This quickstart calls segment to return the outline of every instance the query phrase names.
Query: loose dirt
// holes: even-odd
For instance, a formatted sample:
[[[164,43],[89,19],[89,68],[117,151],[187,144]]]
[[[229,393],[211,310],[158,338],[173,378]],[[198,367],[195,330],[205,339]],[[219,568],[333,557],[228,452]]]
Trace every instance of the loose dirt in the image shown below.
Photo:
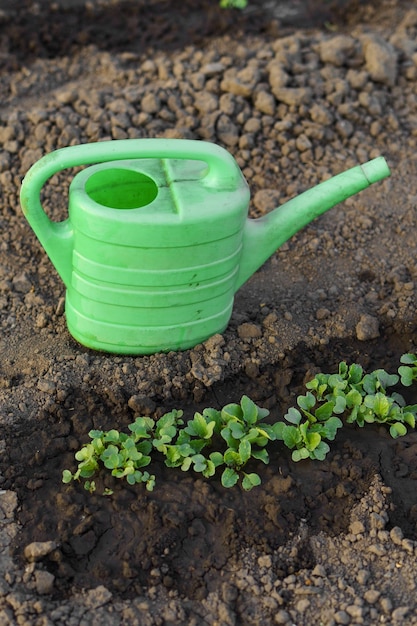
[[[413,432],[393,441],[383,428],[342,428],[325,461],[292,463],[289,451],[278,443],[272,447],[270,465],[250,465],[262,478],[262,485],[249,492],[167,468],[157,459],[152,467],[158,481],[152,493],[100,474],[93,496],[77,485],[62,485],[62,469],[75,469],[74,453],[88,438],[89,429],[126,428],[137,414],[158,416],[173,408],[182,408],[187,417],[206,406],[220,407],[246,394],[280,419],[316,371],[335,372],[339,361],[359,362],[367,371],[380,367],[395,373],[402,353],[416,351],[416,291],[415,238],[417,190],[417,12],[412,1],[266,2],[251,0],[245,12],[219,10],[215,2],[78,1],[24,2],[20,9],[0,1],[0,191],[2,238],[0,245],[0,425],[0,625],[254,625],[417,624],[416,582],[417,526],[417,435]],[[232,320],[226,330],[188,351],[135,357],[100,354],[75,343],[65,325],[63,284],[20,211],[19,184],[29,167],[46,152],[69,145],[101,140],[142,137],[182,137],[217,142],[234,155],[251,187],[250,217],[257,218],[308,188],[352,166],[383,154],[393,175],[323,215],[286,242],[236,294]],[[66,218],[71,169],[53,177],[45,186],[42,202],[54,220]],[[113,496],[101,496],[103,486],[113,489]],[[415,392],[407,390],[407,401],[416,402]]]

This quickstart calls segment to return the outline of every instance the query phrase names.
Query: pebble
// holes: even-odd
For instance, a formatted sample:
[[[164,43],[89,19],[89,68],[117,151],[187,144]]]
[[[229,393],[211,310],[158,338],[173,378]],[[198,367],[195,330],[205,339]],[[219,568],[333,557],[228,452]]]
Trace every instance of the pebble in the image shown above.
[[[398,69],[397,64],[398,60],[396,51],[392,45],[377,34],[371,34],[365,36],[363,40],[364,53],[365,57],[366,68],[372,80],[378,83],[379,82],[392,86],[396,83]]]
[[[322,41],[319,46],[319,51],[320,57],[323,63],[330,63],[336,66],[341,66],[347,63],[348,58],[354,53],[357,45],[354,38],[346,35],[338,35],[327,40]]]
[[[378,318],[368,314],[363,314],[365,315],[361,315],[360,319],[356,327],[356,336],[358,340],[363,341],[368,341],[379,337],[380,335],[379,322]]]
[[[42,595],[49,594],[53,592],[54,586],[55,576],[51,573],[47,571],[41,570],[36,570],[34,574],[35,580],[35,584],[37,592]]]
[[[25,546],[24,555],[27,561],[31,562],[38,561],[49,555],[52,552],[59,546],[53,541],[47,541],[45,542],[33,542]]]
[[[239,325],[237,330],[239,336],[242,340],[246,340],[254,339],[258,338],[262,336],[262,332],[261,328],[257,325],[249,322],[246,322],[240,325]]]

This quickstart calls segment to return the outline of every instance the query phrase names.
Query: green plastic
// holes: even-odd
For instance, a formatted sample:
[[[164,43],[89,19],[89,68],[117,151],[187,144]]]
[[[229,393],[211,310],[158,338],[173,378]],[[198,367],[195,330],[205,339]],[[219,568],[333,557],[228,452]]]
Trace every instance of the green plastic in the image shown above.
[[[21,205],[25,215],[66,286],[66,315],[69,331],[76,340],[89,348],[122,354],[145,354],[190,348],[227,327],[231,314],[235,292],[266,260],[276,249],[302,227],[331,207],[390,174],[385,158],[379,157],[322,183],[257,220],[248,219],[249,188],[236,162],[229,153],[217,145],[200,141],[172,139],[129,139],[72,146],[52,152],[33,165],[24,179],[21,190]],[[55,223],[46,215],[40,200],[41,190],[48,179],[60,170],[83,165],[91,165],[75,175],[70,185],[68,219]]]

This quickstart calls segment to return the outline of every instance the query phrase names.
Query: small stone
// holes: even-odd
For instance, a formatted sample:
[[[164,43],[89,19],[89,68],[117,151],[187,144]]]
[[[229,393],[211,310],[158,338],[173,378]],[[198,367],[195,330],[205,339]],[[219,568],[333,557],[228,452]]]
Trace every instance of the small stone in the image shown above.
[[[296,142],[296,147],[299,152],[303,152],[312,148],[312,144],[308,137],[304,134],[302,134],[297,137],[295,144]]]
[[[159,99],[156,95],[152,93],[147,93],[143,98],[141,102],[141,110],[146,113],[150,114],[154,114],[158,112],[161,108],[161,104]]]
[[[14,516],[14,512],[18,505],[17,494],[16,492],[10,490],[0,491],[0,519],[12,519]]]
[[[255,108],[264,114],[273,116],[275,114],[276,106],[276,102],[274,96],[266,91],[260,91],[255,95],[254,102]]]
[[[312,91],[308,88],[301,87],[299,88],[282,88],[274,90],[273,92],[276,98],[280,101],[290,106],[299,106],[303,104],[310,104],[312,97]]]
[[[327,126],[331,125],[333,123],[334,117],[332,113],[323,104],[315,103],[311,108],[310,113],[311,119],[318,124],[322,125]]]
[[[371,544],[368,549],[369,552],[376,555],[377,556],[382,556],[386,554],[386,550],[384,546],[381,544]]]
[[[350,534],[351,532],[354,536],[355,535],[361,534],[365,532],[365,528],[363,523],[359,521],[355,521],[350,524],[349,528]]]
[[[322,320],[327,319],[330,315],[330,311],[326,308],[318,308],[316,312],[316,319],[318,320]]]
[[[203,91],[197,93],[195,98],[194,105],[199,112],[206,113],[210,113],[217,110],[219,105],[219,101],[216,95],[208,92]]]
[[[397,526],[396,526],[391,529],[390,533],[390,537],[393,542],[397,545],[401,545],[402,541],[404,537],[403,532],[401,528]]]
[[[275,615],[275,623],[277,624],[284,625],[292,623],[292,621],[290,615],[287,611],[283,610],[279,610]]]
[[[217,74],[224,72],[225,68],[224,64],[220,62],[211,62],[213,63],[208,63],[204,65],[201,69],[202,74],[207,77],[211,77],[216,75]]]
[[[55,313],[57,316],[61,316],[64,314],[65,310],[65,297],[60,297],[62,298],[59,298],[56,308]]]
[[[24,555],[27,561],[31,562],[38,561],[47,556],[57,548],[57,544],[53,541],[48,541],[44,542],[33,542],[27,545],[24,550]]]
[[[370,516],[370,527],[379,530],[384,529],[386,524],[386,519],[385,521],[384,517],[377,513],[373,512],[372,512]]]
[[[385,613],[389,613],[392,609],[392,602],[390,598],[388,597],[382,597],[380,600],[380,604],[382,609]]]
[[[21,293],[25,293],[29,292],[32,286],[30,281],[26,273],[24,272],[23,272],[17,276],[14,277],[12,282],[14,290],[17,292]]]
[[[394,622],[398,622],[401,624],[405,624],[404,619],[410,611],[410,607],[406,606],[400,606],[393,610],[391,616]]]
[[[326,570],[324,566],[320,564],[317,564],[311,572],[312,576],[323,577],[323,578],[327,576],[327,574]]]
[[[350,623],[350,616],[344,611],[340,610],[335,613],[333,617],[336,624],[346,625]]]
[[[279,191],[275,189],[261,189],[255,193],[253,199],[254,207],[258,210],[263,214],[270,212],[278,206],[281,195]]]
[[[397,65],[398,61],[398,56],[393,46],[377,34],[372,35],[366,35],[363,42],[366,66],[366,68],[370,75],[373,81],[383,83],[389,86],[395,86],[398,69]]]
[[[258,325],[251,323],[247,322],[240,325],[237,330],[238,334],[241,339],[246,340],[258,338],[262,336],[262,331]]]
[[[408,538],[404,538],[401,543],[402,548],[411,554],[413,554],[414,550],[415,542]]]
[[[272,560],[270,555],[263,555],[258,558],[258,563],[259,567],[264,568],[271,568],[272,566]]]
[[[303,613],[309,608],[310,604],[310,601],[306,598],[304,598],[300,600],[295,604],[295,608],[298,613]]]
[[[319,48],[319,54],[323,63],[329,63],[338,66],[343,66],[351,55],[355,52],[356,46],[356,41],[351,37],[344,35],[338,35],[328,40],[321,42]]]
[[[96,609],[110,601],[112,594],[105,586],[101,585],[93,589],[89,590],[87,594],[85,603],[87,607],[92,609]]]
[[[53,382],[48,380],[40,379],[37,384],[37,389],[45,393],[51,394],[55,393],[56,389],[56,384]]]
[[[362,585],[365,585],[369,579],[370,575],[370,574],[369,570],[362,569],[358,571],[356,578],[357,582]]]
[[[47,571],[41,570],[36,570],[34,574],[35,580],[35,584],[37,592],[42,595],[48,594],[52,593],[54,586],[55,576],[51,573]]]
[[[380,336],[379,326],[379,322],[377,318],[372,316],[368,314],[365,314],[360,317],[360,319],[356,327],[356,335],[358,340],[362,341],[366,341],[374,339]]]
[[[380,595],[380,591],[379,591],[375,589],[369,589],[364,592],[363,596],[366,601],[370,604],[373,604],[379,599]]]

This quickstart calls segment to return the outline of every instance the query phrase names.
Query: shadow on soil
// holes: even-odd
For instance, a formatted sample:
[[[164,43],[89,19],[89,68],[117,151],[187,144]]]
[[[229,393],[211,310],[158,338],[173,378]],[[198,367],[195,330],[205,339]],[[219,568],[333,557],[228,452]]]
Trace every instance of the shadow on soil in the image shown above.
[[[407,536],[416,539],[417,508],[414,504],[417,481],[417,433],[412,433],[393,441],[385,430],[372,427],[361,429],[346,426],[338,435],[325,461],[293,463],[287,450],[278,442],[271,446],[269,466],[253,463],[249,470],[258,471],[262,478],[262,486],[246,493],[239,487],[224,489],[217,478],[208,481],[167,468],[159,461],[151,467],[157,478],[155,490],[150,493],[140,486],[131,487],[108,476],[98,476],[96,494],[90,495],[79,485],[63,486],[61,478],[63,468],[75,469],[74,452],[85,441],[90,428],[126,428],[135,416],[128,408],[122,413],[99,389],[84,398],[75,389],[59,416],[40,413],[38,420],[17,425],[5,433],[7,455],[0,468],[6,480],[2,487],[18,492],[20,533],[15,544],[15,556],[20,559],[25,546],[34,541],[55,541],[58,547],[44,561],[44,566],[56,576],[56,593],[62,598],[72,587],[89,588],[102,584],[117,594],[127,597],[141,592],[141,585],[158,583],[196,600],[217,587],[220,575],[241,568],[242,554],[252,551],[258,554],[280,554],[279,549],[291,543],[291,555],[274,561],[275,575],[285,576],[305,567],[314,567],[309,547],[309,535],[323,530],[331,535],[347,532],[351,510],[365,494],[375,474],[379,474],[386,485],[392,488],[390,526],[400,525]],[[339,360],[361,363],[367,371],[380,367],[396,373],[401,353],[412,350],[412,336],[400,332],[367,344],[351,339],[309,349],[301,345],[280,363],[268,366],[256,381],[242,376],[222,383],[208,390],[203,406],[220,407],[245,393],[271,410],[271,417],[277,420],[303,391],[302,380],[314,370],[335,371]],[[182,407],[188,417],[201,406]],[[101,496],[104,486],[115,491],[111,497]]]
[[[22,62],[28,63],[40,57],[52,58],[70,54],[89,45],[95,45],[102,50],[142,52],[161,49],[172,50],[189,45],[200,45],[206,38],[231,33],[235,36],[261,34],[267,37],[277,37],[285,26],[310,27],[322,25],[328,21],[334,23],[343,23],[348,12],[352,16],[364,0],[250,0],[246,11],[220,9],[217,0],[183,0],[179,2],[172,0],[121,0],[117,5],[97,6],[93,3],[63,1],[54,3],[43,1],[37,2],[35,11],[31,0],[25,0],[14,10],[7,5],[8,10],[0,25],[0,69],[8,71],[17,69]]]

